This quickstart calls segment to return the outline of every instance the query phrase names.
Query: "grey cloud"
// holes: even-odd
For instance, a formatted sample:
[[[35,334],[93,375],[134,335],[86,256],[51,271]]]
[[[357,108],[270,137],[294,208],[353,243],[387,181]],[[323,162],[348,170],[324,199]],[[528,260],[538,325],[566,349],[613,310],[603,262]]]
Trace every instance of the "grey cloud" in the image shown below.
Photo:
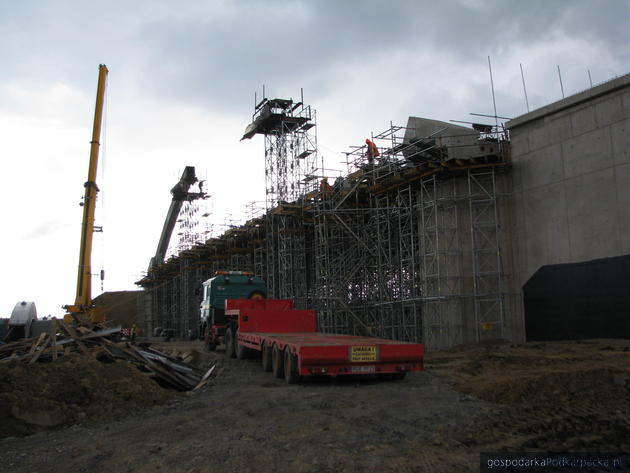
[[[342,78],[338,67],[350,61],[368,61],[386,51],[429,51],[445,60],[460,65],[464,76],[468,66],[482,64],[486,56],[505,54],[520,46],[541,44],[558,34],[592,39],[608,49],[618,48],[619,62],[628,63],[630,53],[620,47],[628,35],[624,19],[630,17],[630,3],[623,1],[502,1],[496,0],[479,2],[402,0],[389,2],[373,0],[259,1],[242,2],[187,2],[176,7],[171,2],[112,2],[102,9],[93,4],[64,1],[31,3],[13,2],[0,5],[1,31],[8,40],[0,48],[0,55],[6,65],[5,79],[39,71],[43,78],[58,77],[72,84],[91,84],[97,62],[106,62],[112,71],[125,70],[124,76],[115,76],[121,94],[144,94],[162,99],[183,102],[222,112],[251,113],[252,93],[265,82],[272,94],[285,95],[298,94],[300,86],[309,84],[313,96],[329,93]]]
[[[603,9],[590,2],[486,2],[477,7],[451,2],[434,3],[413,1],[385,2],[369,1],[319,2],[248,2],[245,15],[238,8],[214,18],[210,12],[193,20],[179,21],[163,18],[147,24],[135,34],[138,41],[149,41],[154,83],[147,86],[157,94],[188,100],[199,100],[209,105],[228,109],[251,101],[241,98],[263,82],[275,87],[290,87],[294,90],[322,71],[329,71],[330,82],[343,81],[343,77],[334,77],[336,66],[350,60],[369,60],[384,50],[428,50],[463,65],[477,63],[487,55],[497,54],[525,43],[541,43],[558,34],[600,38],[604,46],[612,47],[618,34],[607,25],[618,21],[618,14],[611,9]],[[612,39],[607,39],[607,30],[614,33]],[[274,8],[279,3],[284,8]]]

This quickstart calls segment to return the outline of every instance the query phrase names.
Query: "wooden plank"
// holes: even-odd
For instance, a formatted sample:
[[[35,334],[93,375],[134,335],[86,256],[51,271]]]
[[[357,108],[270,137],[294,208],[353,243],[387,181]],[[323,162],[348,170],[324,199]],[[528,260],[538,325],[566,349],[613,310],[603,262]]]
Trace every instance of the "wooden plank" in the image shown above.
[[[0,360],[1,363],[8,363],[12,361],[19,360],[21,360],[21,358],[26,358],[29,356],[27,355],[23,355],[23,357],[19,357],[14,355],[10,355],[12,356],[6,357]]]
[[[157,376],[166,382],[179,389],[183,391],[189,390],[191,386],[187,382],[179,380],[175,374],[168,371],[157,364],[150,360],[146,360],[146,366]]]
[[[132,345],[130,348],[136,352],[140,356],[144,359],[147,367],[161,377],[165,381],[171,384],[175,387],[179,388],[185,391],[190,389],[195,386],[187,379],[178,375],[178,373],[169,371],[155,362],[149,359],[144,357],[136,347]]]
[[[136,348],[132,347],[128,345],[124,347],[120,347],[120,350],[130,358],[144,364],[147,362],[147,359],[141,355]],[[134,348],[134,350],[130,349]]]
[[[84,343],[80,339],[78,335],[75,330],[63,321],[59,321],[61,326],[76,343],[77,345],[84,354],[91,357],[91,353],[87,349]]]
[[[49,337],[43,345],[42,345],[40,350],[36,352],[29,362],[29,364],[33,364],[39,358],[46,348],[47,346],[50,342],[50,338]]]
[[[79,332],[81,337],[83,337],[88,334],[91,333],[91,330],[83,326],[78,326],[76,329],[77,332]]]
[[[116,327],[114,328],[107,329],[96,331],[92,331],[88,332],[84,335],[81,336],[81,340],[96,339],[100,338],[120,332],[121,327]]]
[[[126,348],[130,345],[128,343],[124,341],[118,342],[114,342],[106,338],[102,338],[104,339],[99,340],[99,343],[103,343],[108,345],[113,346],[120,348]]]
[[[51,341],[52,349],[52,357],[53,361],[57,360],[58,354],[58,349],[56,344],[57,342],[57,326],[56,321],[53,321],[53,325],[52,342]]]
[[[35,352],[38,346],[46,337],[47,333],[45,332],[41,334],[40,335],[37,340],[32,346],[28,354],[31,355]]]
[[[191,391],[195,391],[199,389],[209,382],[210,378],[210,377],[214,371],[216,366],[216,364],[215,364],[208,370],[199,382]]]
[[[187,374],[194,374],[194,368],[186,365],[179,360],[174,359],[170,357],[162,355],[158,355],[145,351],[139,351],[143,357],[158,361],[169,368],[180,373]]]
[[[13,342],[10,342],[0,346],[0,353],[15,350],[21,348],[27,348],[31,346],[33,342],[37,340],[37,336],[33,338],[25,339]]]

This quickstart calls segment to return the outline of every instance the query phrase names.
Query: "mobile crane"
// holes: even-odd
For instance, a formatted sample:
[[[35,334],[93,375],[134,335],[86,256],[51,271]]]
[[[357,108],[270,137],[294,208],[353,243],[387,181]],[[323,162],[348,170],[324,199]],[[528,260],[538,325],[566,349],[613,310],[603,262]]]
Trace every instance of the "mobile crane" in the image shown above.
[[[104,322],[104,311],[100,308],[94,306],[91,295],[91,258],[93,238],[96,197],[99,190],[96,183],[97,168],[100,144],[100,138],[106,81],[108,70],[105,64],[100,64],[99,69],[97,92],[87,181],[84,185],[85,189],[84,199],[81,203],[83,210],[82,228],[79,259],[77,281],[76,296],[74,304],[64,305],[63,308],[68,312],[64,317],[64,322],[81,324],[88,323],[95,324]]]
[[[185,201],[191,202],[198,199],[207,199],[208,195],[203,190],[202,185],[203,181],[199,181],[195,174],[195,167],[191,166],[186,166],[179,181],[171,190],[172,198],[163,227],[155,254],[151,259],[148,269],[149,276],[154,271],[157,266],[163,263],[167,252],[171,236],[178,218],[182,206]],[[199,182],[199,192],[189,192],[190,187],[197,182]]]

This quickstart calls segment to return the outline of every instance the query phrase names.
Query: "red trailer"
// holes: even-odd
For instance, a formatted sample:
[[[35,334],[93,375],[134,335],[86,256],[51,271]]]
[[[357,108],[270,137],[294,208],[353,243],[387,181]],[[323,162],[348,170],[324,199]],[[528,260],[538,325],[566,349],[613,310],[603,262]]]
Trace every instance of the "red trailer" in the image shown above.
[[[330,376],[374,374],[383,378],[402,379],[408,371],[419,371],[423,369],[424,348],[422,344],[396,341],[371,337],[364,337],[316,332],[316,315],[314,310],[294,310],[292,300],[252,299],[227,299],[225,313],[234,328],[234,342],[225,344],[227,353],[241,359],[247,357],[250,351],[262,352],[262,366],[265,371],[272,371],[277,378],[284,377],[289,384],[297,383],[301,376],[326,375]]]

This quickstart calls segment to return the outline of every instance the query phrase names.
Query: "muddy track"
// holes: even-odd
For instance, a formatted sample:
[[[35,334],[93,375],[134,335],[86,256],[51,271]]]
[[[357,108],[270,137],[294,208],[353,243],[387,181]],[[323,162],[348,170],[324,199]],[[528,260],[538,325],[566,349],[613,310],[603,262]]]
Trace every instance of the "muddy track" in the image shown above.
[[[629,450],[630,387],[622,376],[630,364],[628,343],[597,342],[590,344],[542,344],[542,348],[504,344],[482,347],[463,347],[429,355],[425,372],[412,374],[401,382],[318,380],[290,386],[262,371],[259,359],[240,361],[224,358],[222,353],[209,354],[209,360],[218,362],[218,374],[211,386],[192,396],[180,396],[163,405],[145,409],[112,420],[93,422],[88,419],[65,429],[39,433],[27,438],[0,439],[0,463],[15,472],[237,472],[282,471],[309,472],[468,472],[478,470],[479,451],[542,450],[596,451]],[[561,373],[567,376],[559,385],[545,381]]]

